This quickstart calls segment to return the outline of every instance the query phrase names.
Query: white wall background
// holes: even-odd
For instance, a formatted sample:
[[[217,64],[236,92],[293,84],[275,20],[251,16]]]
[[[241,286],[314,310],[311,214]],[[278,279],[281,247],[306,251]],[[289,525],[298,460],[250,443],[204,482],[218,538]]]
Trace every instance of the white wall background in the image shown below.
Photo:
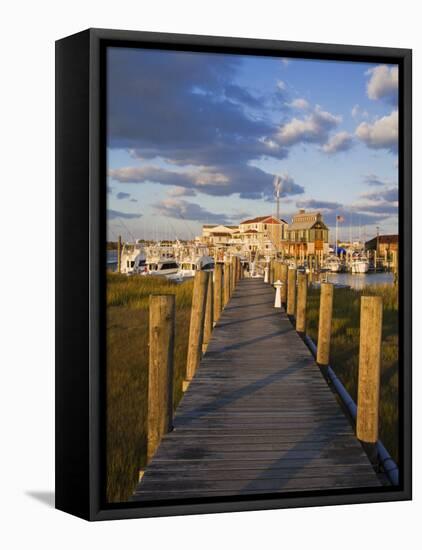
[[[1,192],[0,238],[3,246],[0,294],[1,329],[0,422],[0,462],[0,536],[4,548],[122,548],[126,547],[202,549],[229,548],[312,548],[337,549],[414,547],[420,536],[421,507],[420,494],[421,465],[420,408],[415,398],[415,502],[395,503],[128,521],[89,524],[59,512],[41,501],[50,500],[54,477],[53,447],[54,267],[54,40],[89,27],[112,28],[402,47],[414,48],[414,198],[420,200],[421,103],[422,93],[420,66],[422,47],[418,4],[411,0],[362,1],[308,0],[302,2],[221,0],[197,1],[185,0],[132,2],[128,0],[27,1],[14,0],[2,6],[0,112]],[[415,397],[422,386],[417,353],[414,364]],[[414,241],[421,242],[421,226],[416,218]],[[420,292],[415,287],[416,307],[420,304]],[[415,257],[415,271],[419,271],[420,260]]]

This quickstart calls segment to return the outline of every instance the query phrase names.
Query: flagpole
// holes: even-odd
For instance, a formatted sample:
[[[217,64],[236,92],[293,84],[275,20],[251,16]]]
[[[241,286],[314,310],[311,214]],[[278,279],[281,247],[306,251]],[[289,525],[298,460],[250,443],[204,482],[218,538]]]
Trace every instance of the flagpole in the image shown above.
[[[335,251],[336,257],[338,254],[338,217],[336,214],[336,230],[335,247]]]

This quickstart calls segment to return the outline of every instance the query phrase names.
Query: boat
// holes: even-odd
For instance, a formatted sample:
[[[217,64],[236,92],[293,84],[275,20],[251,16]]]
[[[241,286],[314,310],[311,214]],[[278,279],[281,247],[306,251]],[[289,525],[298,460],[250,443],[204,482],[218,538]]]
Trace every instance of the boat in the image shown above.
[[[197,271],[214,271],[214,260],[211,256],[205,255],[198,255],[183,260],[178,271],[178,276],[183,279],[188,278],[194,277]]]
[[[358,258],[353,258],[351,264],[351,272],[361,274],[366,273],[369,271],[369,267],[370,265],[368,259],[363,257],[356,257]]]
[[[180,266],[179,265],[174,258],[161,258],[157,259],[152,259],[147,261],[145,270],[142,273],[142,275],[147,276],[167,276],[177,274]]]
[[[134,243],[125,243],[123,246],[121,256],[121,272],[128,275],[139,274],[144,272],[146,268],[146,255],[144,247],[138,241]]]
[[[343,265],[340,259],[336,256],[329,256],[326,261],[325,264],[325,268],[326,268],[331,272],[337,273],[343,271]]]

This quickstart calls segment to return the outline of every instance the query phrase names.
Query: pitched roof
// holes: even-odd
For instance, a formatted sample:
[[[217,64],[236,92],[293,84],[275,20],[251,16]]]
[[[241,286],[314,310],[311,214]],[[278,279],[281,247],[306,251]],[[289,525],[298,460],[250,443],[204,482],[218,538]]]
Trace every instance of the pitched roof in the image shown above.
[[[309,212],[301,211],[293,216],[292,223],[288,225],[288,230],[302,230],[311,229],[316,223],[320,223],[325,229],[327,228],[322,219],[320,212]]]
[[[380,235],[371,239],[364,244],[368,244],[371,243],[375,244],[378,238],[378,244],[394,244],[398,243],[399,237],[399,236],[395,234],[393,235]]]
[[[242,221],[240,224],[248,224],[266,222],[269,224],[281,224],[282,222],[287,223],[283,220],[278,220],[275,216],[269,215],[265,216],[260,216],[255,218]]]

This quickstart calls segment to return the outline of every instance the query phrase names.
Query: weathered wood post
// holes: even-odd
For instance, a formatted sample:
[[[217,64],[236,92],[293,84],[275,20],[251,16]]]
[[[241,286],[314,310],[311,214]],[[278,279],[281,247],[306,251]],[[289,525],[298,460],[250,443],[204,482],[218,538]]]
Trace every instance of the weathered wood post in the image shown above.
[[[280,279],[282,283],[281,292],[281,301],[283,305],[286,305],[287,301],[287,296],[288,274],[288,265],[284,263],[283,263],[280,268]]]
[[[296,299],[296,268],[289,268],[288,271],[287,305],[287,314],[292,316],[295,315]]]
[[[307,297],[307,277],[306,273],[298,273],[297,303],[296,314],[296,330],[300,333],[305,333],[306,329],[306,319]]]
[[[172,428],[173,416],[173,367],[174,345],[175,315],[175,295],[151,295],[149,305],[149,360],[148,385],[147,445],[147,457],[148,461],[152,458],[163,435]]]
[[[235,288],[236,284],[236,257],[234,256],[232,256],[231,261],[231,287],[230,296],[231,296]]]
[[[214,303],[214,323],[218,322],[222,309],[223,305],[222,298],[223,300],[222,291],[222,264],[215,264],[214,273],[214,297],[213,295]]]
[[[360,336],[357,411],[356,433],[358,439],[367,444],[375,444],[378,439],[379,405],[382,331],[382,298],[378,296],[362,296],[361,301]]]
[[[224,265],[224,306],[226,306],[230,299],[230,286],[231,282],[230,265],[227,261]]]
[[[209,273],[208,280],[207,294],[205,315],[204,326],[204,335],[203,339],[202,352],[205,353],[209,343],[211,336],[213,327],[214,317],[214,302],[213,297],[214,287],[213,278],[211,273]]]
[[[186,372],[186,378],[183,387],[183,391],[186,390],[196,371],[199,365],[201,355],[204,331],[204,325],[209,273],[205,271],[197,271],[195,274],[192,301],[191,316],[189,334],[188,350]]]
[[[120,235],[118,236],[117,247],[117,272],[120,273],[121,273],[121,264],[122,246],[122,239]]]
[[[394,269],[393,267],[394,275],[394,285],[396,285],[398,284],[399,272],[398,255],[398,251],[393,251],[393,255]]]
[[[272,259],[270,260],[269,269],[269,282],[272,286],[274,282],[274,260]]]
[[[329,366],[331,332],[333,301],[333,283],[321,283],[320,299],[319,320],[317,351],[317,363],[321,366]]]

